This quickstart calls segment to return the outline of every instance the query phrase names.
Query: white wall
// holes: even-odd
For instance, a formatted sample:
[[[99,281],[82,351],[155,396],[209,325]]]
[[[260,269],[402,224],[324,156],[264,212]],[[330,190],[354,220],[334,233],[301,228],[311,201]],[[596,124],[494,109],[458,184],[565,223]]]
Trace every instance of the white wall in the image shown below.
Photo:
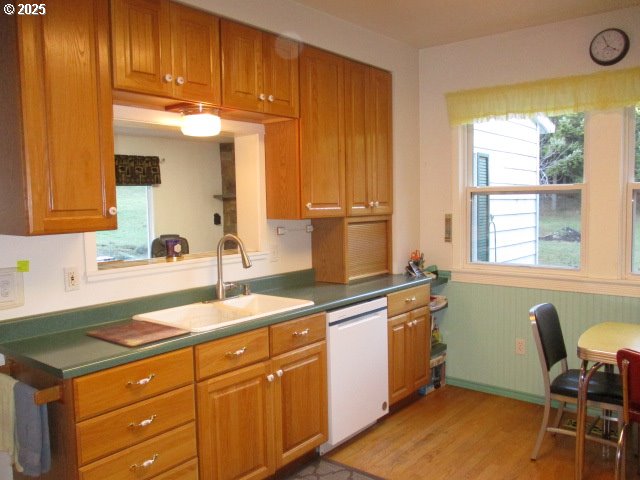
[[[419,170],[418,127],[418,51],[411,47],[286,0],[191,0],[186,3],[275,32],[290,34],[310,44],[389,70],[393,73],[393,118],[394,190],[393,245],[394,271],[400,272],[410,251],[418,247],[419,231],[418,177],[414,173]],[[214,284],[216,280],[214,267],[210,263],[194,269],[176,269],[164,270],[143,280],[137,276],[88,282],[83,275],[80,291],[64,292],[63,267],[78,266],[82,272],[85,267],[83,234],[70,234],[27,238],[0,235],[0,268],[16,266],[16,260],[27,259],[31,262],[30,272],[24,274],[25,306],[0,311],[0,321],[35,314]],[[225,267],[225,279],[242,279],[307,268],[311,268],[310,237],[300,226],[303,222],[269,221],[267,235],[262,238],[262,249],[273,253],[256,262],[251,269],[244,271],[238,262]],[[276,225],[286,225],[290,233],[278,238],[274,232]]]
[[[452,184],[457,180],[452,177],[454,139],[448,121],[444,94],[447,92],[550,78],[592,73],[607,69],[594,64],[589,57],[588,46],[596,33],[608,27],[623,28],[630,36],[631,48],[626,58],[612,68],[627,68],[640,65],[640,6],[604,14],[481,38],[453,44],[420,50],[420,149],[421,169],[420,174],[422,189],[420,199],[420,245],[428,262],[438,264],[440,269],[452,269],[452,244],[443,242],[444,214],[453,212]]]

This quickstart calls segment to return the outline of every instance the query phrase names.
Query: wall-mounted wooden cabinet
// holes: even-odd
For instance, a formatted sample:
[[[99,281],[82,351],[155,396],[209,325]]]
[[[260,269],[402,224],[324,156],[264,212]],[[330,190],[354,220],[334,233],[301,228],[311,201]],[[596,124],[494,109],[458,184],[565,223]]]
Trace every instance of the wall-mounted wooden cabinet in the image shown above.
[[[222,106],[280,116],[297,117],[299,112],[299,83],[298,70],[299,42],[281,37],[235,22],[222,19],[221,25],[222,83]]]
[[[313,228],[312,241],[312,261],[315,272],[316,281],[339,283],[344,283],[366,277],[388,273],[391,271],[391,218],[383,216],[372,216],[368,217],[355,217],[316,219],[312,221]]]
[[[142,94],[170,97],[179,100],[220,104],[220,58],[219,19],[213,15],[166,0],[111,0],[113,82],[114,88]]]
[[[2,15],[0,19],[0,40],[3,46],[0,55],[0,64],[6,80],[0,92],[2,134],[0,140],[0,190],[2,197],[0,204],[0,234],[28,235],[77,232],[116,228],[111,86],[109,64],[109,15],[107,3],[99,1],[82,1],[53,0],[47,3],[47,15],[10,16]]]
[[[345,111],[346,189],[347,215],[387,215],[392,213],[392,166],[391,133],[391,73],[353,61],[345,60],[345,93],[344,97]]]
[[[267,186],[267,218],[291,219],[333,217],[345,217],[345,200],[344,125],[343,104],[344,79],[343,70],[343,58],[321,50],[305,46],[300,57],[300,119],[266,124],[265,131],[266,182]]]

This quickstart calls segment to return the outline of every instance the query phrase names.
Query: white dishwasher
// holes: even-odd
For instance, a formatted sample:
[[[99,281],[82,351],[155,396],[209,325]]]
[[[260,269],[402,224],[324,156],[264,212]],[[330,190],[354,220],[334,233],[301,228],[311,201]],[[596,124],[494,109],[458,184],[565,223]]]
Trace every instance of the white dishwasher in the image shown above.
[[[388,412],[388,356],[387,333],[387,297],[381,297],[327,313],[328,375],[328,441],[319,447],[319,453],[323,454],[371,425]]]

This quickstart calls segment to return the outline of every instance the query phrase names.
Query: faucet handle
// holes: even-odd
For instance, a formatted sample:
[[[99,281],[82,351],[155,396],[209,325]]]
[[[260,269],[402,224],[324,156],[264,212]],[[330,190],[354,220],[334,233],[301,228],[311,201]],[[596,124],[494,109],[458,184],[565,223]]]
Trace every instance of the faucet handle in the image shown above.
[[[243,294],[246,295],[250,295],[251,293],[251,289],[249,284],[244,284],[242,285],[243,289]]]

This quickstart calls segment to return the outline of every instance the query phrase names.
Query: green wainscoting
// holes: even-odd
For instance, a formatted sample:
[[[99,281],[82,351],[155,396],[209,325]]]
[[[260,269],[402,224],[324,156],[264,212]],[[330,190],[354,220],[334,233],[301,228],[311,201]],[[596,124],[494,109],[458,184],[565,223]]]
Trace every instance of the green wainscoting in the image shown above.
[[[448,308],[435,314],[444,340],[448,346],[447,356],[446,379],[448,384],[479,390],[528,401],[542,403],[543,393],[539,361],[528,318],[528,310],[537,303],[550,302],[555,305],[559,313],[568,354],[570,368],[579,368],[579,361],[576,355],[577,341],[581,333],[589,327],[603,321],[616,321],[640,323],[640,298],[589,294],[464,283],[454,281],[436,289],[437,293],[447,295],[449,302]],[[524,338],[526,342],[526,355],[515,355],[515,338]]]

